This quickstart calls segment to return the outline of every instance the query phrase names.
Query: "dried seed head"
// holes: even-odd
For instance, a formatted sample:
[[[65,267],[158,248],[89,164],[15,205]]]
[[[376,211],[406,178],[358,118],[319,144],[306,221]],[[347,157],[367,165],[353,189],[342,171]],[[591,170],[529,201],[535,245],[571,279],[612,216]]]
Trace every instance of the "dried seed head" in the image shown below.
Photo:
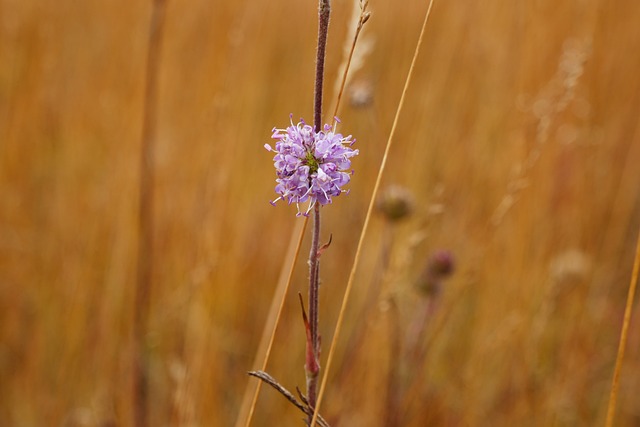
[[[377,207],[380,212],[384,215],[386,219],[392,222],[396,222],[406,218],[413,212],[414,204],[414,200],[413,196],[409,190],[403,187],[395,185],[392,185],[384,190],[378,200]]]
[[[455,271],[455,265],[454,258],[451,252],[447,250],[438,250],[429,257],[427,264],[423,272],[420,276],[416,284],[417,288],[423,293],[429,296],[433,296],[439,294],[442,285],[442,281],[450,276]]]

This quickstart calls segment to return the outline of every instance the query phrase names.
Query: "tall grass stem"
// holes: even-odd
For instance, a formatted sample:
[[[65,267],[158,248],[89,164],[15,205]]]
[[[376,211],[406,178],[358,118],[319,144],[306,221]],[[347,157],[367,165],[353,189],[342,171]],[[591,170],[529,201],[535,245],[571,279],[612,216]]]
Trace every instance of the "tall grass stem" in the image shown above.
[[[356,29],[354,36],[347,59],[346,65],[342,76],[340,87],[334,109],[333,115],[334,119],[338,114],[339,107],[347,80],[348,73],[352,60],[360,33],[365,24],[368,20],[370,16],[370,13],[366,11],[368,4],[368,0],[366,0],[364,4],[362,4],[361,11]]]
[[[635,292],[636,290],[640,268],[640,231],[637,240],[634,264],[629,288],[621,333],[610,393],[606,422],[606,427],[613,427],[619,387],[619,382],[627,339]]]
[[[253,365],[257,369],[265,371],[269,360],[275,337],[276,330],[280,320],[286,298],[292,279],[295,265],[299,255],[306,227],[308,221],[308,217],[304,217],[303,221],[297,221],[296,226],[292,233],[287,253],[285,257],[285,262],[282,267],[277,287],[272,299],[270,308]],[[252,419],[262,383],[258,380],[252,394],[250,384],[248,384],[244,394],[239,414],[234,427],[249,426]],[[259,359],[263,359],[260,367],[258,368]]]
[[[148,360],[145,339],[148,323],[153,264],[153,241],[154,217],[153,213],[154,193],[154,161],[156,130],[158,78],[166,0],[154,0],[152,7],[145,74],[145,89],[143,109],[143,120],[140,159],[138,227],[139,235],[137,261],[137,272],[133,322],[133,384],[134,424],[138,427],[145,427],[149,425],[148,414]]]

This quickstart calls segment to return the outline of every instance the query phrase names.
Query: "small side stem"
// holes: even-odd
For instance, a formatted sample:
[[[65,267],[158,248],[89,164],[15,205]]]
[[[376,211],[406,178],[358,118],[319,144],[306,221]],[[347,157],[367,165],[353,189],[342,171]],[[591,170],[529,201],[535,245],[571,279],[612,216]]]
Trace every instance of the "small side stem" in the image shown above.
[[[263,371],[250,371],[247,373],[251,376],[258,378],[275,389],[294,405],[304,413],[308,415],[313,415],[313,411],[307,406],[308,402],[305,396],[301,395],[300,390],[296,388],[302,401],[301,403],[296,399],[294,395],[281,385],[272,377],[267,373]],[[329,424],[322,417],[318,415],[318,424],[322,427],[329,427]]]

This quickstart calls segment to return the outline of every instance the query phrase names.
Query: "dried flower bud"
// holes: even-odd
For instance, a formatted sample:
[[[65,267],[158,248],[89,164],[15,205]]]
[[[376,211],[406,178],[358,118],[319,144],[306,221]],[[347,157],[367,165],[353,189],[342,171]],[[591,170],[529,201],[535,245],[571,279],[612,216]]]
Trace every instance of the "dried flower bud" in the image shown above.
[[[425,269],[419,278],[416,284],[419,290],[425,294],[430,296],[437,295],[440,291],[442,285],[442,281],[450,276],[454,272],[455,268],[454,258],[450,251],[446,250],[438,250],[429,257]]]
[[[439,276],[440,279],[444,279],[452,274],[454,270],[454,262],[453,257],[450,251],[446,250],[439,250],[432,255],[430,262],[430,266],[432,274]]]
[[[413,196],[406,188],[394,185],[385,189],[382,193],[378,201],[377,206],[378,210],[385,216],[387,220],[394,222],[399,221],[407,217],[412,213],[414,204]]]

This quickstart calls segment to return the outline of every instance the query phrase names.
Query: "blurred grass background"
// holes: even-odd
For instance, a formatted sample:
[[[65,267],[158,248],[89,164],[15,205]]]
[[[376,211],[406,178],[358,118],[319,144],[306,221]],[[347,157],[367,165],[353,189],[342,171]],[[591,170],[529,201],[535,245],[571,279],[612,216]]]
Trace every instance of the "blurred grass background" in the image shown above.
[[[389,377],[398,371],[402,402],[403,425],[554,426],[601,425],[604,418],[640,215],[640,55],[640,4],[634,1],[577,0],[486,3],[437,0],[383,182],[404,185],[416,198],[412,217],[392,229],[380,216],[372,223],[322,412],[334,425],[384,426]],[[138,174],[145,65],[151,2],[113,0],[100,2],[0,0],[0,426],[124,426],[132,424],[132,326],[137,247]],[[271,155],[262,148],[273,126],[286,126],[290,112],[311,121],[317,4],[291,0],[264,2],[168,1],[160,67],[155,172],[155,252],[148,337],[151,425],[233,426],[295,219],[293,206],[272,207],[274,176]],[[401,3],[372,0],[362,42],[371,45],[348,90],[360,87],[372,99],[365,105],[345,102],[340,130],[358,139],[351,193],[323,211],[323,239],[334,238],[322,261],[321,322],[325,357],[378,167],[427,4],[414,0]],[[426,297],[414,287],[430,253],[447,248],[456,258],[456,269],[428,319],[422,339],[429,344],[421,360],[402,361],[389,337],[403,337]],[[303,332],[296,293],[306,291],[306,266],[300,259],[268,370],[289,389],[304,385]],[[640,326],[635,315],[623,372],[617,426],[640,424]],[[334,1],[327,60],[327,104],[336,79],[352,9],[351,2]],[[272,390],[263,388],[252,426],[301,425],[300,414]],[[394,234],[390,262],[379,298],[373,297],[386,233]],[[346,352],[356,335],[364,336],[359,346]]]

